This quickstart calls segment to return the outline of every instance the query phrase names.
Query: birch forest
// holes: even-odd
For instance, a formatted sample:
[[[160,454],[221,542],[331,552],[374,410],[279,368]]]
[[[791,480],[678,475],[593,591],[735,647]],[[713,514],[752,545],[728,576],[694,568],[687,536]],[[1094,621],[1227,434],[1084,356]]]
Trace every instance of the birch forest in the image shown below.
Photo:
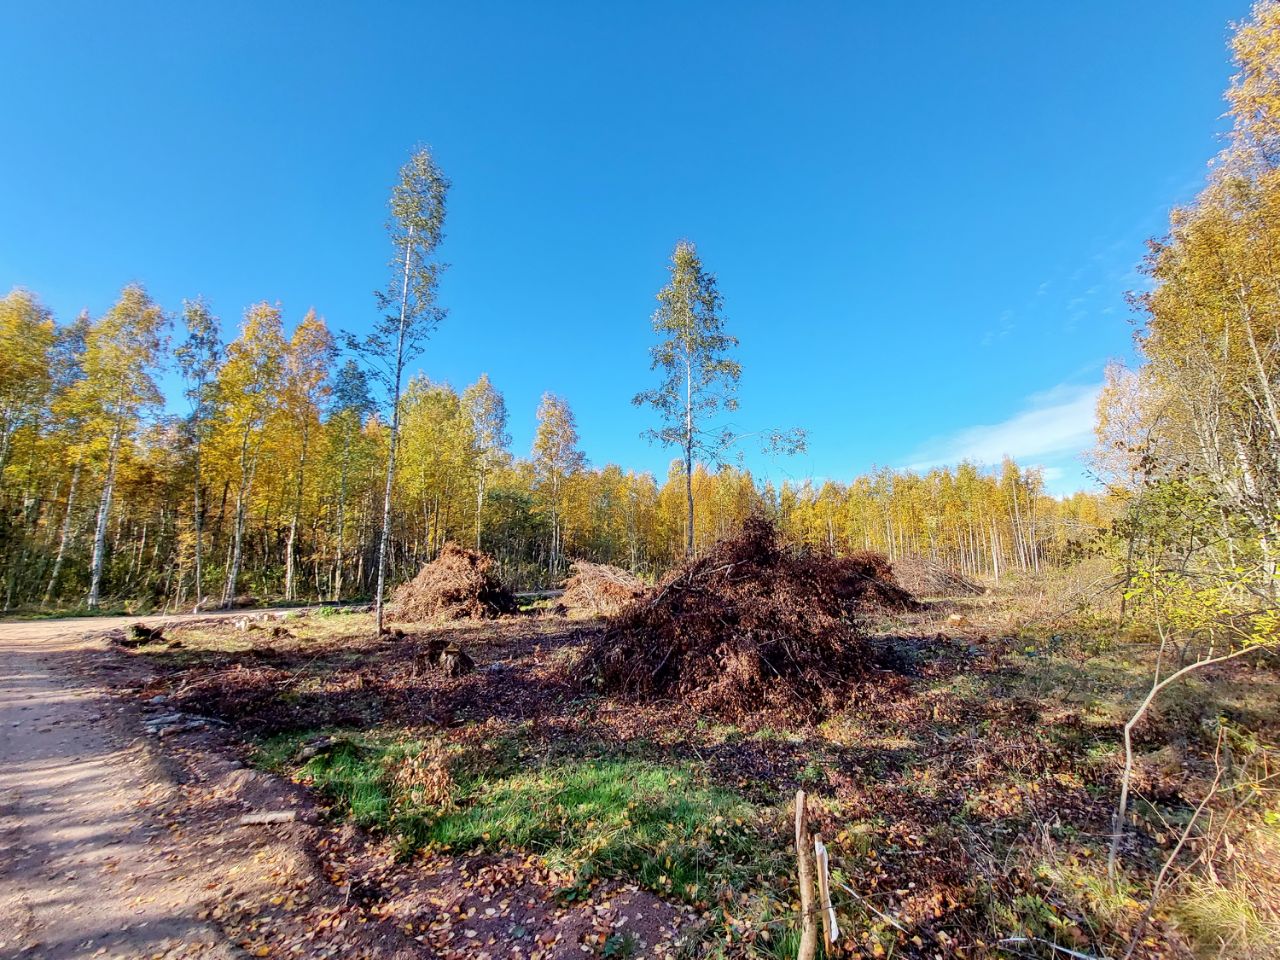
[[[175,609],[236,598],[339,601],[370,597],[374,589],[389,431],[386,402],[365,366],[339,349],[340,337],[314,309],[289,322],[281,308],[265,301],[249,306],[232,326],[199,298],[169,308],[154,302],[142,286],[130,285],[102,317],[54,318],[33,292],[17,288],[0,300],[0,446],[4,608],[120,605]],[[401,398],[398,467],[393,482],[388,567],[391,585],[405,580],[451,540],[491,552],[512,584],[529,589],[560,581],[571,558],[620,565],[652,578],[683,557],[687,527],[682,461],[661,477],[612,464],[593,465],[578,438],[573,411],[565,399],[547,392],[538,408],[535,443],[529,452],[511,451],[503,393],[484,375],[462,389],[418,373],[406,382]],[[788,539],[837,552],[871,549],[896,557],[925,557],[992,579],[1057,563],[1088,542],[1107,521],[1104,497],[1084,492],[1065,499],[1048,496],[1037,471],[1007,461],[994,471],[972,463],[920,473],[886,468],[845,482],[760,482],[741,467],[693,465],[694,547],[705,548],[735,529],[754,511],[775,517]],[[181,384],[180,410],[166,406],[158,385],[163,377]]]

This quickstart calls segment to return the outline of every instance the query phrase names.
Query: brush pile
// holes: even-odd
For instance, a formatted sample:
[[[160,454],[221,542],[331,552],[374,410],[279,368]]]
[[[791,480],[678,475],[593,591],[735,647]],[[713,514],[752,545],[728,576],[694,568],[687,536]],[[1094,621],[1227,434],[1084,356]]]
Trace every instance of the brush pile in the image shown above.
[[[559,602],[568,612],[586,614],[592,616],[611,616],[617,614],[630,603],[644,594],[645,586],[641,580],[626,570],[615,566],[578,560],[573,563],[564,593]]]
[[[815,718],[833,706],[850,682],[866,672],[867,652],[856,617],[872,608],[911,605],[911,597],[894,582],[886,561],[873,555],[839,559],[785,548],[769,520],[750,518],[738,537],[723,541],[706,554],[688,562],[613,619],[588,650],[584,660],[601,690],[633,696],[677,699],[700,712],[735,720],[764,709],[779,709],[796,716]]]
[[[882,554],[871,551],[859,551],[844,557],[837,558],[823,557],[820,562],[829,564],[844,577],[844,594],[857,611],[865,613],[882,612],[898,612],[917,609],[920,605],[913,596],[913,592],[902,585],[896,574],[896,567]]]
[[[954,569],[932,560],[920,558],[895,561],[893,568],[899,582],[917,596],[934,598],[977,596],[985,592],[984,588]]]
[[[403,622],[435,620],[491,619],[516,610],[515,598],[495,572],[495,561],[487,555],[463,548],[454,543],[446,543],[438,556],[424,567],[415,578],[396,589],[388,609],[388,617]]]

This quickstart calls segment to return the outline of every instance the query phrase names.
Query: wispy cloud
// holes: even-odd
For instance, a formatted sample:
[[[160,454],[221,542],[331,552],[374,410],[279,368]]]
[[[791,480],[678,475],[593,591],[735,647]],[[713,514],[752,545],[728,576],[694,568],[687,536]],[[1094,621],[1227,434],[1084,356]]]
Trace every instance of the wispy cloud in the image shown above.
[[[981,341],[983,347],[987,347],[997,340],[1007,337],[1016,326],[1013,311],[1006,309],[1000,315],[998,327],[986,330]]]
[[[1026,465],[1077,454],[1092,444],[1095,409],[1101,385],[1067,385],[1063,384],[1028,398],[1019,412],[998,423],[972,426],[926,442],[911,455],[910,468],[919,470],[969,460],[987,464],[998,464],[1006,454]]]

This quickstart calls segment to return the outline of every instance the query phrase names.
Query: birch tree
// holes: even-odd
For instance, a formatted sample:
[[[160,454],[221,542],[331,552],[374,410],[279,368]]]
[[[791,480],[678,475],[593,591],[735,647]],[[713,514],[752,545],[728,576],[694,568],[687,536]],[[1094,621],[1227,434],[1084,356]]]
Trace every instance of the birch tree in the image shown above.
[[[74,388],[84,377],[84,358],[88,333],[92,325],[87,311],[82,311],[74,321],[59,330],[52,355],[54,389],[50,406],[48,438],[54,448],[59,450],[64,464],[70,462],[71,470],[54,563],[42,600],[42,606],[49,606],[58,591],[60,578],[75,531],[75,523],[88,444],[85,428],[91,412],[74,402]]]
[[[661,425],[644,433],[651,441],[680,448],[684,472],[685,498],[685,555],[692,556],[695,551],[695,507],[693,481],[695,460],[702,459],[713,467],[721,464],[728,449],[751,434],[737,434],[729,427],[713,423],[718,413],[735,411],[738,406],[736,394],[742,367],[731,355],[739,340],[725,332],[722,297],[713,274],[706,272],[694,245],[685,239],[677,243],[668,268],[671,280],[657,294],[659,305],[652,318],[653,329],[660,339],[651,349],[651,369],[661,372],[658,387],[635,395],[634,404],[655,409]],[[762,432],[765,450],[789,453],[804,449],[803,430]]]
[[[509,457],[507,449],[511,439],[507,431],[507,412],[503,396],[492,385],[487,374],[482,374],[478,381],[467,388],[461,396],[463,408],[470,420],[475,446],[476,504],[475,521],[475,550],[482,550],[482,517],[489,476]]]
[[[547,392],[542,398],[537,413],[538,422],[533,447],[533,464],[537,488],[550,521],[550,541],[548,551],[548,566],[553,579],[562,570],[565,485],[584,468],[586,461],[578,446],[579,440],[574,416],[566,400]]]
[[[50,374],[50,354],[56,338],[54,321],[49,311],[27,290],[15,289],[0,300],[0,478],[8,464],[15,434],[23,427],[35,423],[42,411],[52,385]]]
[[[335,376],[332,392],[332,407],[329,419],[330,435],[336,451],[338,485],[335,508],[335,559],[331,598],[336,602],[342,598],[346,553],[347,510],[352,470],[354,447],[361,442],[364,423],[373,408],[365,372],[354,360],[348,359]]]
[[[737,410],[736,391],[742,367],[730,354],[739,341],[724,331],[723,300],[713,275],[705,271],[694,245],[682,239],[676,246],[669,265],[670,282],[657,293],[659,306],[652,317],[653,330],[661,339],[651,350],[651,369],[661,372],[658,387],[635,395],[633,404],[650,406],[658,413],[661,425],[644,433],[652,441],[680,448],[684,470],[685,494],[685,554],[692,557],[695,545],[693,475],[695,457],[702,456],[714,463],[732,440],[725,431],[709,430],[707,421],[718,412]]]
[[[281,404],[286,432],[290,435],[296,449],[292,504],[286,548],[285,581],[285,600],[295,600],[295,587],[298,531],[303,509],[305,479],[312,435],[319,423],[320,409],[329,392],[329,371],[335,348],[334,342],[323,320],[311,309],[306,315],[293,334],[286,349]]]
[[[219,424],[219,439],[224,462],[234,478],[235,496],[232,536],[222,596],[223,605],[229,607],[234,601],[242,565],[244,535],[250,498],[257,472],[265,424],[269,415],[279,402],[281,380],[285,349],[280,310],[264,302],[251,306],[246,312],[240,334],[227,348],[226,360],[219,372],[217,386],[222,412]]]
[[[163,348],[167,317],[140,285],[133,284],[124,288],[117,303],[91,327],[87,335],[83,365],[85,377],[72,388],[78,405],[91,412],[100,427],[105,447],[105,464],[94,534],[87,605],[93,610],[99,607],[106,542],[106,535],[122,445],[136,433],[143,411],[160,404],[161,396],[151,375]]]
[[[185,385],[184,392],[189,404],[187,431],[192,453],[192,531],[195,595],[198,604],[203,598],[203,510],[202,505],[203,465],[202,460],[204,443],[209,430],[216,400],[215,379],[221,357],[220,322],[202,298],[184,302],[183,318],[187,333],[186,338],[175,350],[175,357]]]
[[[399,181],[392,190],[387,228],[394,252],[391,267],[392,277],[387,289],[377,294],[378,307],[385,312],[372,331],[363,338],[348,337],[348,344],[368,360],[389,401],[390,431],[386,465],[381,528],[378,547],[375,601],[376,632],[384,630],[384,602],[386,567],[391,534],[392,496],[400,421],[400,395],[406,365],[422,352],[426,339],[445,314],[436,301],[439,278],[445,266],[435,256],[442,239],[449,183],[428,148],[419,148],[401,170]]]

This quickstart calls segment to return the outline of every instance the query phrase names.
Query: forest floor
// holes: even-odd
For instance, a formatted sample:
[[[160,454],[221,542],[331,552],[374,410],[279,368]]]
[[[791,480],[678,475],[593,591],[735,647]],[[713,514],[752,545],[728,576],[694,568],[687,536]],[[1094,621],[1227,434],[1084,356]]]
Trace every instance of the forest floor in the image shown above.
[[[627,701],[593,692],[581,659],[598,624],[530,613],[480,625],[412,626],[400,640],[375,639],[368,615],[315,613],[237,622],[201,619],[165,632],[179,642],[123,651],[51,623],[0,625],[0,742],[3,827],[0,897],[0,956],[262,956],[627,957],[700,952],[793,956],[795,907],[788,804],[798,786],[811,793],[815,823],[833,852],[837,906],[850,957],[1051,956],[1033,940],[1002,947],[1001,938],[1034,937],[1098,956],[1119,954],[1142,911],[1143,890],[1210,776],[1215,723],[1274,745],[1280,705],[1274,670],[1234,666],[1172,692],[1140,730],[1135,823],[1125,849],[1126,881],[1107,884],[1103,862],[1119,767],[1118,729],[1149,673],[1149,645],[1077,619],[1032,615],[999,596],[944,602],[873,624],[877,668],[850,685],[846,710],[801,727],[765,713],[733,726],[695,715],[680,703]],[[1198,932],[1190,919],[1159,912],[1137,956],[1184,957]],[[429,667],[423,651],[441,638],[464,647],[477,671],[453,678]],[[242,815],[287,810],[291,822],[242,827]]]

